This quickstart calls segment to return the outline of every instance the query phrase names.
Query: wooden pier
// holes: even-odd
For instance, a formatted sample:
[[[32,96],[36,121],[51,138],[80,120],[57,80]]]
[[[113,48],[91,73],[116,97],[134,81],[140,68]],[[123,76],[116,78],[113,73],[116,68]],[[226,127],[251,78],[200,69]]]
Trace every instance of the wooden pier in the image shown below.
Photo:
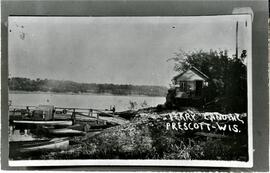
[[[60,107],[49,105],[40,105],[38,106],[10,106],[9,111],[9,117],[10,121],[17,120],[36,120],[43,121],[68,120],[72,120],[74,125],[77,121],[83,121],[95,123],[98,125],[103,125],[108,123],[116,125],[120,124],[124,124],[128,121],[124,119],[115,114],[114,110],[102,109],[85,108],[73,107]]]

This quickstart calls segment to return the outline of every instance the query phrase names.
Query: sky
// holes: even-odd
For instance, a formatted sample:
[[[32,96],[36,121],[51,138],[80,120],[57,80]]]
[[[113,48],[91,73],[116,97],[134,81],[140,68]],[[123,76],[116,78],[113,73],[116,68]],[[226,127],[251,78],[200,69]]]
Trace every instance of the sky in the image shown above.
[[[228,50],[230,55],[235,54],[235,31],[236,21],[239,21],[239,50],[245,49],[249,48],[250,39],[245,22],[248,18],[242,15],[241,16],[197,17],[9,17],[8,25],[9,27],[8,44],[9,62],[9,77],[25,77],[33,79],[39,78],[44,79],[69,80],[77,82],[92,83],[103,83],[168,86],[173,76],[177,74],[173,69],[173,62],[166,60],[173,57],[175,52],[181,50],[185,51],[204,50]]]

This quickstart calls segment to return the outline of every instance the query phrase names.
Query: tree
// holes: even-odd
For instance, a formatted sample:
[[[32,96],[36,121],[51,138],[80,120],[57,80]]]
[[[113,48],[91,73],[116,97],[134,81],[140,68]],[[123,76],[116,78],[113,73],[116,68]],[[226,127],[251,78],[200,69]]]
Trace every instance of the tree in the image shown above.
[[[216,51],[210,50],[209,52],[200,50],[189,53],[182,51],[175,53],[175,57],[168,59],[175,62],[174,70],[181,72],[185,71],[192,66],[196,67],[198,69],[209,77],[209,83],[208,87],[203,88],[204,92],[204,97],[206,101],[206,107],[214,111],[227,112],[247,112],[247,69],[245,63],[246,54],[246,50],[243,50],[240,58],[234,57],[229,57],[227,51]]]

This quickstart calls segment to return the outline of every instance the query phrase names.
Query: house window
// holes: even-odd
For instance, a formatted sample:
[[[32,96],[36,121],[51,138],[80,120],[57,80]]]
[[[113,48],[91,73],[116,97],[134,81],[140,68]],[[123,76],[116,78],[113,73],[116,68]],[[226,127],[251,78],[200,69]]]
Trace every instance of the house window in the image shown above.
[[[180,81],[182,82],[179,83],[180,87],[181,92],[182,91],[186,91],[187,89],[187,82]]]

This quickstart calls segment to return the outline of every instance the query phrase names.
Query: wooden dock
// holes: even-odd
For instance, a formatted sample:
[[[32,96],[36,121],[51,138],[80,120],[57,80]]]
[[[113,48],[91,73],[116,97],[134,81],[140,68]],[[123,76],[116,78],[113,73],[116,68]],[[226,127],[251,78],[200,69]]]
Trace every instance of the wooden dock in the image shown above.
[[[16,121],[28,120],[41,121],[52,121],[59,120],[57,121],[64,120],[72,120],[74,125],[77,121],[81,122],[82,121],[96,123],[94,124],[101,125],[108,124],[119,125],[127,123],[129,121],[116,115],[115,115],[114,111],[105,109],[104,110],[98,109],[89,108],[67,107],[57,107],[51,106],[47,108],[46,109],[46,105],[41,105],[43,106],[16,106],[10,107],[9,112],[9,118],[11,122]]]

